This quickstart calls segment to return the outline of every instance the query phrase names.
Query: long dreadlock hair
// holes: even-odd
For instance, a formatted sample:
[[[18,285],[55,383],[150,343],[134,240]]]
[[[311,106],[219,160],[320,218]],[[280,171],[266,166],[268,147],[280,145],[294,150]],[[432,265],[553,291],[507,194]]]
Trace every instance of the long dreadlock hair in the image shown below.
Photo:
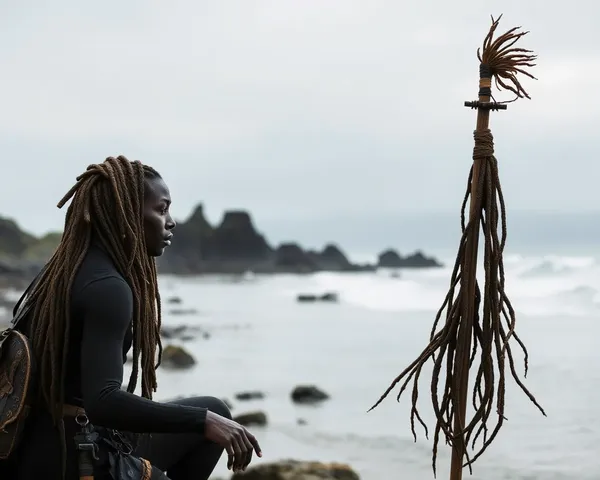
[[[133,368],[126,391],[133,393],[137,384],[141,365],[141,392],[143,397],[151,399],[157,385],[155,371],[160,363],[162,348],[160,340],[161,311],[155,262],[147,253],[144,234],[143,211],[146,179],[160,178],[158,172],[138,161],[131,162],[124,156],[109,157],[100,164],[92,164],[77,178],[77,182],[57,204],[60,209],[72,198],[66,214],[64,231],[59,245],[30,295],[34,307],[30,327],[31,342],[38,365],[40,399],[63,431],[62,414],[64,403],[64,389],[71,320],[71,289],[77,273],[88,251],[92,238],[100,243],[132,290],[134,303],[132,323],[133,327]]]

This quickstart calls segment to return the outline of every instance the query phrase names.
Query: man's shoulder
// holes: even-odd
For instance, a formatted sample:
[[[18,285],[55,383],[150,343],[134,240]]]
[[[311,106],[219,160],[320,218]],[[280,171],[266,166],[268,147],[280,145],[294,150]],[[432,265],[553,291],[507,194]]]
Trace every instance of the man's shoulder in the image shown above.
[[[72,292],[75,297],[91,290],[98,294],[104,291],[112,293],[119,292],[131,294],[131,289],[126,281],[107,255],[97,249],[91,249],[86,255],[77,273],[73,285]]]

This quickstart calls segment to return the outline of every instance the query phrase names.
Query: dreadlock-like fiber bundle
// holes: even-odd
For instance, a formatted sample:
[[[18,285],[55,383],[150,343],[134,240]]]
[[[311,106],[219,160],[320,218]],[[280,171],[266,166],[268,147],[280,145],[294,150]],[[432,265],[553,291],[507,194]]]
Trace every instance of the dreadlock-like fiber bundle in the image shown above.
[[[59,203],[59,208],[72,199],[67,211],[64,230],[60,244],[48,263],[45,271],[29,296],[35,305],[30,331],[33,348],[39,368],[40,399],[52,414],[55,423],[60,423],[64,401],[64,387],[70,330],[71,310],[70,302],[72,285],[93,238],[104,248],[132,290],[134,305],[132,321],[133,329],[133,367],[127,390],[132,393],[136,387],[141,368],[141,392],[143,397],[150,398],[156,389],[156,371],[162,351],[159,334],[161,319],[155,260],[146,253],[143,216],[145,178],[161,178],[155,170],[136,161],[131,162],[123,156],[107,158],[103,163],[90,165]]]

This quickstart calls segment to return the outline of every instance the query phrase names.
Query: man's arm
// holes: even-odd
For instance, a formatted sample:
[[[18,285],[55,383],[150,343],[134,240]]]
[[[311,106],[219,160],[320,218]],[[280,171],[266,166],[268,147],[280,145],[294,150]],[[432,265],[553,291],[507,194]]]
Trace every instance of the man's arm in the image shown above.
[[[171,404],[163,404],[140,397],[122,390],[123,376],[123,342],[131,321],[133,309],[133,298],[130,286],[120,278],[113,276],[94,281],[87,285],[77,296],[77,303],[84,315],[83,331],[81,349],[81,383],[84,407],[91,423],[106,427],[138,433],[176,433],[189,432],[204,433],[207,409]]]

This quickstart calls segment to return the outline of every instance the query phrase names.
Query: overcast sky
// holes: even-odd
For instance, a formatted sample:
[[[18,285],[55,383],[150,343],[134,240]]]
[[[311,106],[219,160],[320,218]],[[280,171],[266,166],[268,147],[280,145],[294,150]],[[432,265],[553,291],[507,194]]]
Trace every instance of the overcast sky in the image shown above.
[[[492,125],[507,203],[512,210],[596,210],[600,194],[597,188],[600,171],[596,134],[600,119],[600,31],[597,27],[600,4],[590,1],[433,1],[413,2],[365,0],[177,1],[132,0],[103,2],[2,0],[0,4],[0,141],[3,182],[0,191],[0,213],[16,217],[23,226],[37,233],[61,226],[64,213],[54,206],[87,165],[120,153],[158,168],[172,189],[174,215],[183,219],[200,200],[215,221],[225,208],[247,208],[262,219],[397,212],[458,211],[469,169],[476,112],[463,108],[463,101],[476,98],[479,80],[476,50],[489,30],[490,14],[504,13],[500,31],[519,25],[532,32],[520,44],[538,52],[537,81],[522,80],[533,100],[522,100],[493,115]]]

